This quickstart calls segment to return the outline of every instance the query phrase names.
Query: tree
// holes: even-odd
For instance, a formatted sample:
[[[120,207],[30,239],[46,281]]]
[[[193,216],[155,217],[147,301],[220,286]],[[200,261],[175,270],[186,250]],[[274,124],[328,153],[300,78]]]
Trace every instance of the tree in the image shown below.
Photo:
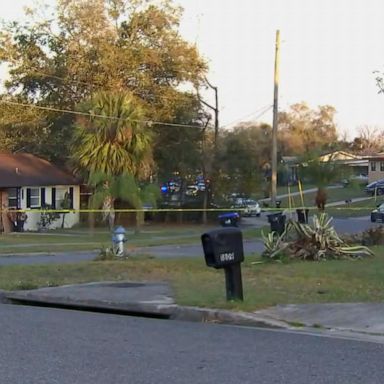
[[[45,119],[45,115],[36,109],[20,107],[21,106],[6,104],[1,102],[5,100],[12,102],[22,102],[22,100],[9,97],[2,97],[0,100],[0,149],[1,152],[10,152],[27,151],[33,154],[44,154],[45,149],[49,146],[49,139],[50,125]]]
[[[72,159],[77,170],[86,174],[93,172],[102,172],[109,176],[116,176],[126,172],[141,180],[149,177],[153,166],[152,151],[152,134],[150,128],[145,124],[142,109],[130,94],[125,92],[114,93],[100,92],[78,106],[78,111],[88,111],[91,115],[78,117],[72,149],[73,149]]]
[[[183,40],[177,31],[182,10],[166,0],[152,3],[142,0],[57,0],[57,9],[53,17],[37,17],[37,12],[31,11],[29,19],[35,18],[32,23],[21,24],[16,22],[4,26],[0,32],[0,62],[8,63],[10,78],[5,84],[8,95],[16,96],[30,104],[61,109],[71,109],[98,91],[130,91],[140,102],[152,121],[176,122],[181,99],[187,94],[180,90],[180,86],[199,86],[205,74],[207,67],[194,46]],[[51,111],[44,111],[44,119],[49,127],[47,142],[54,143],[49,149],[48,157],[57,161],[65,161],[70,149],[62,146],[71,139],[74,115]],[[0,131],[4,128],[0,124]]]
[[[379,93],[384,93],[384,73],[383,73],[379,71],[374,71],[374,72],[376,76],[375,78],[377,87],[379,88]]]
[[[317,191],[315,199],[315,203],[320,210],[323,211],[327,200],[327,195],[326,190],[327,186],[333,182],[340,180],[344,175],[345,171],[342,165],[339,164],[331,158],[327,161],[321,161],[320,157],[314,153],[310,154],[312,155],[301,157],[300,177],[308,179],[316,185]]]
[[[384,148],[384,131],[376,126],[372,126],[367,125],[359,127],[358,132],[358,136],[352,141],[351,149],[363,155],[372,155],[376,153],[381,152]]]
[[[334,119],[336,111],[332,106],[327,105],[323,106],[319,106],[317,110],[310,109],[306,103],[299,103],[290,106],[289,111],[279,112],[279,144],[280,150],[283,155],[300,155],[304,152],[310,152],[314,150],[319,151],[319,150],[328,149],[331,144],[337,141],[337,128]]]
[[[219,144],[219,154],[221,190],[228,192],[228,191],[242,193],[249,195],[256,192],[260,188],[263,175],[263,165],[270,160],[271,127],[265,124],[243,123],[236,127],[231,131],[225,133]]]
[[[89,176],[96,174],[96,179],[98,183],[102,182],[103,209],[107,214],[103,218],[109,217],[109,224],[112,229],[114,222],[114,205],[116,197],[124,196],[114,186],[119,186],[119,176],[128,174],[135,178],[142,179],[148,178],[153,166],[151,141],[152,137],[150,130],[143,122],[144,117],[140,108],[129,93],[110,93],[102,92],[95,94],[89,101],[79,104],[79,111],[90,111],[90,117],[80,117],[77,122],[72,158],[76,170],[84,175],[91,187],[95,183]],[[106,176],[100,180],[99,174]]]
[[[106,212],[106,201],[111,201],[111,206],[114,207],[116,200],[129,203],[132,208],[136,210],[136,232],[138,233],[144,220],[143,203],[147,203],[156,208],[157,201],[159,197],[159,191],[157,186],[147,184],[142,187],[138,186],[134,177],[130,174],[124,173],[118,176],[114,176],[108,175],[102,172],[91,172],[89,179],[89,185],[93,188],[94,192],[91,197],[89,203],[91,208],[95,209],[104,208],[104,213],[108,212],[109,223],[109,227],[112,231],[115,217],[114,210],[108,207]]]
[[[161,180],[168,180],[173,174],[178,174],[181,178],[201,172],[201,162],[202,154],[201,147],[205,132],[204,127],[209,119],[209,117],[201,111],[201,105],[195,97],[190,96],[186,96],[179,102],[175,112],[175,120],[180,124],[186,126],[173,126],[161,125],[152,127],[155,133],[154,144],[154,157],[158,170],[158,175]]]

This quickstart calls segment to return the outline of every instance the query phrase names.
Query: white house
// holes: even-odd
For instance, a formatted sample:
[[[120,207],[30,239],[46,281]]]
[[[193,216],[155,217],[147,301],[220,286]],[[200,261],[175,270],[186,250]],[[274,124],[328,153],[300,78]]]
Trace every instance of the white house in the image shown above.
[[[80,183],[70,174],[65,172],[49,162],[31,154],[23,153],[16,154],[0,154],[0,200],[1,206],[0,231],[8,231],[17,230],[34,231],[41,228],[44,217],[43,209],[58,210],[63,209],[63,200],[67,203],[67,209],[74,210],[65,214],[64,219],[64,228],[70,228],[79,222],[80,194]],[[49,229],[61,228],[63,221],[63,213],[58,212],[58,217],[49,224]],[[27,218],[19,213],[13,212],[17,210],[25,210]]]

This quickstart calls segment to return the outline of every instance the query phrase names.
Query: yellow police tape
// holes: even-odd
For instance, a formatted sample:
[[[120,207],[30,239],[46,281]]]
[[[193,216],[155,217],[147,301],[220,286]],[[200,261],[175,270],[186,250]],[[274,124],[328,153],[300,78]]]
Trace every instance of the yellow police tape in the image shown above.
[[[144,208],[142,209],[4,209],[0,209],[0,213],[58,213],[62,214],[71,213],[99,213],[108,212],[123,213],[146,212],[217,212],[243,212],[247,210],[242,208],[215,208],[211,209],[195,208],[170,208],[166,209],[160,208],[161,209],[151,208]],[[313,206],[311,207],[289,208],[279,207],[281,208],[270,208],[268,207],[262,208],[262,212],[282,212],[280,211],[288,212],[292,212],[299,210],[307,209],[311,211],[315,210],[318,211],[317,207]],[[349,210],[354,211],[371,209],[375,208],[371,206],[361,207],[351,207],[329,206],[328,210]],[[326,207],[325,213],[327,211]]]

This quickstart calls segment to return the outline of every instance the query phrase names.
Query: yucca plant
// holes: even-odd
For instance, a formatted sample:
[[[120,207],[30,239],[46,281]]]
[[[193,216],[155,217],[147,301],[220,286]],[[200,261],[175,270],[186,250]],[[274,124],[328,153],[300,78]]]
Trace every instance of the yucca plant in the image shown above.
[[[284,242],[285,232],[280,236],[277,232],[271,232],[265,235],[263,231],[261,232],[264,244],[265,249],[263,253],[263,256],[273,260],[280,259],[285,249],[289,244],[286,242]]]
[[[329,259],[354,258],[373,255],[373,252],[365,246],[350,246],[341,239],[331,224],[332,220],[325,212],[318,216],[314,215],[312,221],[312,225],[306,224],[302,224],[292,220],[288,221],[285,232],[279,237],[272,234],[271,236],[263,236],[264,240],[265,250],[263,256],[274,259],[278,258],[283,254],[290,258],[319,261]]]

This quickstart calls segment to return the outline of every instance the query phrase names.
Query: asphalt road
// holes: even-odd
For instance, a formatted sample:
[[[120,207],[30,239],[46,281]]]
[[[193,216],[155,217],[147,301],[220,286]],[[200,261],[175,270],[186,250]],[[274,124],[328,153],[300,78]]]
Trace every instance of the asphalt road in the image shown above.
[[[46,308],[16,306],[1,304],[0,309],[0,360],[1,382],[9,384],[154,384],[200,384],[210,383],[233,384],[382,384],[384,375],[382,360],[384,348],[382,344],[277,331],[202,323],[195,323],[128,317],[115,315]]]
[[[359,216],[361,217],[341,218],[333,218],[332,223],[338,233],[354,233],[361,232],[369,228],[382,224],[383,223],[371,223],[370,216]],[[254,226],[255,227],[261,227],[269,225],[267,218],[267,214],[264,213],[259,217],[243,218],[241,225],[247,228]],[[293,214],[292,218],[296,219],[296,214]],[[310,214],[309,220],[311,220],[311,216]],[[290,217],[288,213],[287,218]]]

